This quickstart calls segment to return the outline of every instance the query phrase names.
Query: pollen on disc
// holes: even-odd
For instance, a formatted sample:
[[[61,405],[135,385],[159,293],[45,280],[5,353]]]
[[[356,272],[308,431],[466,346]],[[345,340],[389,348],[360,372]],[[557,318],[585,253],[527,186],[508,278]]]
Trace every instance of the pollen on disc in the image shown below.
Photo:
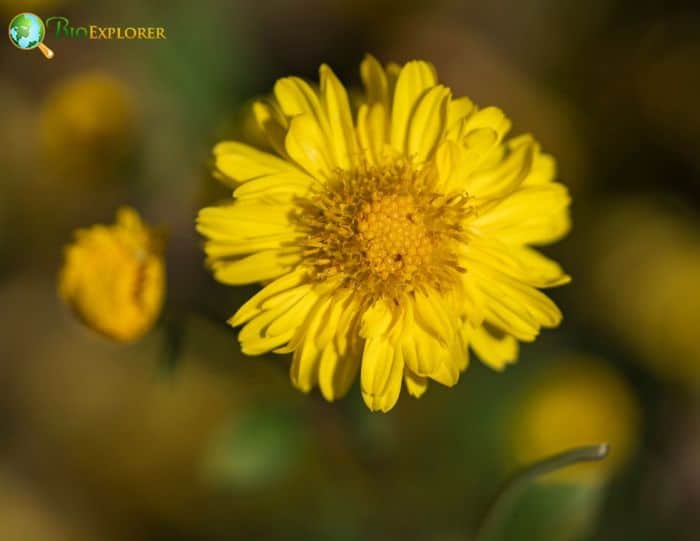
[[[321,281],[340,276],[344,285],[365,295],[369,299],[384,297],[396,299],[422,285],[444,290],[454,286],[462,269],[456,264],[458,245],[464,241],[459,223],[471,209],[466,194],[439,195],[432,188],[432,179],[428,172],[417,169],[404,160],[398,160],[375,166],[362,164],[352,171],[337,171],[335,180],[312,197],[299,222],[308,234],[305,253],[307,263],[316,279]]]

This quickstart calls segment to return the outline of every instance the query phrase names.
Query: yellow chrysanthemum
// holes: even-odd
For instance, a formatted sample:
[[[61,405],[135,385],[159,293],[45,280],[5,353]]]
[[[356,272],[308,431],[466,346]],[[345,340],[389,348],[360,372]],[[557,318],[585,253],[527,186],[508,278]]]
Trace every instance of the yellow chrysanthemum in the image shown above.
[[[360,67],[366,93],[355,114],[351,108],[346,90],[327,65],[321,66],[319,88],[293,76],[277,81],[273,98],[255,103],[254,112],[274,154],[237,142],[222,142],[213,149],[220,180],[235,188],[232,204],[202,209],[197,228],[207,239],[205,250],[217,281],[233,285],[261,282],[266,286],[239,309],[229,322],[234,326],[244,325],[239,336],[245,354],[292,353],[291,380],[304,393],[317,386],[329,401],[344,395],[360,369],[363,398],[370,409],[388,411],[396,404],[403,381],[410,395],[422,396],[430,379],[452,387],[467,366],[469,345],[486,364],[498,370],[516,359],[519,341],[533,341],[541,327],[555,327],[562,317],[556,306],[536,288],[560,285],[569,280],[558,265],[530,247],[559,239],[569,229],[567,190],[554,181],[555,164],[528,135],[503,141],[511,122],[495,107],[479,109],[467,98],[453,99],[449,89],[438,83],[434,67],[419,60],[383,68],[373,57],[367,57]]]
[[[89,327],[117,341],[130,342],[139,338],[151,328],[160,313],[164,297],[165,277],[161,238],[157,233],[145,225],[133,209],[123,208],[117,212],[116,224],[110,226],[100,225],[76,231],[74,243],[66,247],[64,264],[59,277],[59,293]]]

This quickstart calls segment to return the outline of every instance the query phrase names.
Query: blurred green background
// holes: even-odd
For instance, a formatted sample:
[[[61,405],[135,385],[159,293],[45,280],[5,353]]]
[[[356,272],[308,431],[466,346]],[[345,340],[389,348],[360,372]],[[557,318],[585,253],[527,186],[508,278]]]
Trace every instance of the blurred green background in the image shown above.
[[[602,467],[578,469],[529,486],[493,538],[552,540],[694,540],[700,527],[700,147],[700,7],[686,2],[635,2],[628,0],[489,2],[355,0],[119,1],[1,1],[3,21],[22,11],[68,17],[73,25],[164,26],[167,41],[84,41],[45,39],[57,56],[49,62],[37,51],[18,51],[7,40],[0,50],[0,306],[0,537],[3,541],[162,540],[468,540],[496,489],[520,464],[587,439],[612,441],[612,455]],[[552,293],[566,315],[564,325],[523,347],[520,362],[498,375],[475,362],[452,391],[435,386],[418,402],[405,394],[389,415],[368,413],[355,386],[345,400],[331,404],[291,389],[285,357],[244,358],[225,320],[255,288],[229,288],[216,284],[207,272],[193,222],[198,208],[227,195],[210,176],[210,149],[217,140],[245,136],[247,100],[270,90],[275,79],[292,73],[315,79],[319,63],[328,62],[348,85],[359,84],[358,65],[366,51],[384,61],[431,60],[456,95],[468,95],[480,105],[499,105],[514,121],[513,133],[532,132],[559,162],[560,177],[573,193],[574,233],[550,251],[573,276],[573,284]],[[162,324],[135,346],[114,345],[84,329],[58,300],[54,280],[74,228],[110,221],[121,204],[129,204],[168,231],[168,310]]]

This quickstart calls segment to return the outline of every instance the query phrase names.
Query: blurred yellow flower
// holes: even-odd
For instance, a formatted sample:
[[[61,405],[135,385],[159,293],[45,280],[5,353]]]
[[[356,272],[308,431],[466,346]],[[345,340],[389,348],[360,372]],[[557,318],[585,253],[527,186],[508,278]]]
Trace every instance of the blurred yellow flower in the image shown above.
[[[121,342],[130,342],[138,339],[152,327],[160,312],[164,298],[165,276],[161,237],[142,222],[135,210],[122,207],[117,213],[116,224],[108,226],[100,225],[76,231],[75,241],[65,249],[65,262],[59,276],[59,294],[88,326],[108,337]]]
[[[592,321],[612,333],[661,379],[696,391],[700,390],[700,353],[697,332],[700,315],[700,232],[696,222],[653,201],[633,200],[617,202],[606,211],[599,213],[594,226],[590,229],[595,253],[588,257],[590,271],[584,282],[585,299],[580,299],[582,306],[589,311]]]
[[[544,477],[544,481],[583,482],[602,482],[627,463],[636,446],[639,433],[640,411],[636,398],[626,381],[601,360],[575,356],[558,359],[557,365],[536,378],[529,386],[523,398],[515,407],[514,432],[515,459],[525,465],[575,447],[608,442],[611,446],[610,455],[603,461],[572,466]]]
[[[96,175],[120,164],[135,148],[136,109],[133,97],[124,83],[110,74],[99,72],[85,72],[62,81],[52,88],[43,105],[40,117],[40,137],[43,153],[49,167],[56,168],[62,173],[69,173],[72,180],[92,180]]]
[[[291,378],[294,385],[306,393],[317,384],[327,401],[344,395],[360,370],[362,396],[370,410],[388,411],[396,404],[403,382],[411,395],[422,396],[430,379],[451,387],[467,367],[469,345],[490,367],[499,370],[517,358],[519,341],[533,341],[542,327],[554,327],[562,320],[559,310],[538,288],[557,286],[570,280],[559,266],[530,247],[556,241],[569,230],[567,189],[554,181],[555,163],[529,135],[504,140],[511,123],[497,107],[478,108],[466,97],[454,99],[448,87],[438,84],[433,65],[420,61],[383,67],[370,55],[362,63],[360,70],[366,93],[354,116],[345,89],[328,66],[321,66],[318,89],[296,77],[281,78],[274,87],[274,98],[258,101],[253,111],[275,155],[238,142],[222,142],[214,148],[217,173],[222,181],[236,190],[231,204],[201,210],[197,229],[208,239],[204,247],[216,280],[233,285],[261,282],[266,286],[239,309],[229,322],[234,326],[244,325],[239,336],[245,354],[292,353]]]

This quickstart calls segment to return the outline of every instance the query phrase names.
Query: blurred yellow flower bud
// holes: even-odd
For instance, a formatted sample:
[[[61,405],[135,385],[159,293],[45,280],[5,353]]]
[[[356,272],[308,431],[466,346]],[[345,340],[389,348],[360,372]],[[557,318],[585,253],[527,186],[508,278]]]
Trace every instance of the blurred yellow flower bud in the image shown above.
[[[136,147],[136,110],[134,98],[125,84],[110,74],[98,72],[87,72],[72,77],[55,85],[47,97],[41,110],[40,123],[41,146],[49,168],[67,176],[74,181],[92,181],[97,176],[104,177],[110,171],[122,164],[133,152]]]
[[[164,296],[165,276],[161,236],[142,222],[138,214],[131,208],[122,208],[117,212],[116,225],[96,225],[88,229],[78,230],[75,234],[75,241],[65,249],[65,262],[59,277],[59,294],[88,326],[108,337],[121,342],[131,342],[143,336],[153,325],[161,310]]]
[[[573,482],[602,482],[626,463],[636,447],[639,432],[640,412],[636,398],[627,383],[607,365],[597,360],[578,357],[559,359],[555,367],[534,379],[518,406],[514,442],[515,458],[522,464],[529,464],[575,447],[608,442],[610,446],[610,455],[603,461],[572,466],[544,477],[544,481]]]

